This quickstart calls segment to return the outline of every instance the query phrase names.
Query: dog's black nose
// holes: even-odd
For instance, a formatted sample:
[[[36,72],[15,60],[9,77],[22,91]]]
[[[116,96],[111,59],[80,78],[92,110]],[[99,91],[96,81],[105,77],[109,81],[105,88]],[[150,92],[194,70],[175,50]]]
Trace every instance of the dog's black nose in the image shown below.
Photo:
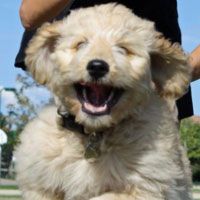
[[[87,69],[89,73],[92,78],[97,79],[101,78],[106,75],[109,71],[109,66],[105,61],[98,59],[94,59],[96,60],[92,60],[88,63],[87,68]]]

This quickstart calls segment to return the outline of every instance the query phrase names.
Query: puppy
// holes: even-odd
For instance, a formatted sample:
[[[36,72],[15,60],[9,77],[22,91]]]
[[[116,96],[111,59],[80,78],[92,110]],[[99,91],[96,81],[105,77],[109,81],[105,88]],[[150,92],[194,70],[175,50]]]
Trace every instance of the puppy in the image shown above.
[[[30,73],[38,83],[46,85],[54,95],[56,104],[45,109],[31,122],[26,126],[20,137],[21,142],[14,153],[17,158],[17,179],[25,200],[161,200],[191,200],[191,176],[188,160],[180,141],[176,120],[174,118],[174,110],[175,100],[184,94],[190,81],[190,72],[186,56],[178,44],[172,44],[156,31],[152,22],[139,18],[124,6],[115,4],[106,4],[102,5],[73,11],[68,17],[61,21],[45,24],[39,29],[26,50],[26,64]]]

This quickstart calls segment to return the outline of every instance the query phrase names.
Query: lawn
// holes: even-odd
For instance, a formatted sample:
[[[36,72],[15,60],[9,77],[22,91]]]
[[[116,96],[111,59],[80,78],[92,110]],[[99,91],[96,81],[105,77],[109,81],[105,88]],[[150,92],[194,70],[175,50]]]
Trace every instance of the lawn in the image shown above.
[[[17,195],[0,195],[0,200],[22,200],[21,196]],[[0,185],[0,191],[3,190],[13,190],[11,191],[15,190],[18,190],[18,187],[15,185]]]
[[[22,200],[22,198],[18,196],[0,196],[0,200]]]
[[[18,186],[14,185],[0,185],[0,191],[1,189],[10,190],[17,190],[18,188]]]

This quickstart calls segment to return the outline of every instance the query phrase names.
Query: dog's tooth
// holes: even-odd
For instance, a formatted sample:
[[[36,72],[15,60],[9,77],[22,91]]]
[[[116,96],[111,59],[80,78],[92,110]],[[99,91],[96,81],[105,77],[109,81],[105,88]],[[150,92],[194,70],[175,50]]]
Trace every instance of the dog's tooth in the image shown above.
[[[86,88],[83,88],[83,96],[86,101],[88,101],[87,97]]]
[[[110,95],[109,96],[108,100],[107,101],[113,100],[112,99],[114,96],[114,91],[112,90]]]

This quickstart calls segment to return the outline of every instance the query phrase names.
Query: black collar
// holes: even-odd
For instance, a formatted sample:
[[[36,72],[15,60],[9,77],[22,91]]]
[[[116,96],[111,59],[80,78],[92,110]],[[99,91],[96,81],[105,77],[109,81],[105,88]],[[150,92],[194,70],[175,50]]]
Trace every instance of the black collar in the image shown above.
[[[80,124],[78,124],[75,120],[75,116],[74,116],[70,114],[66,111],[64,111],[64,112],[59,109],[57,110],[59,111],[57,111],[60,116],[61,116],[62,120],[62,126],[67,129],[71,131],[77,132],[83,134],[87,134],[84,131],[84,126]]]
[[[102,132],[95,132],[88,134],[86,134],[84,130],[84,126],[75,122],[75,116],[74,116],[70,114],[65,110],[66,111],[61,111],[61,109],[58,109],[58,113],[62,118],[62,127],[72,131],[75,132],[77,132],[81,134],[86,136],[87,140],[86,138],[87,141],[85,145],[85,150],[84,157],[87,159],[91,159],[95,160],[100,157],[101,153],[100,147],[103,136]]]

